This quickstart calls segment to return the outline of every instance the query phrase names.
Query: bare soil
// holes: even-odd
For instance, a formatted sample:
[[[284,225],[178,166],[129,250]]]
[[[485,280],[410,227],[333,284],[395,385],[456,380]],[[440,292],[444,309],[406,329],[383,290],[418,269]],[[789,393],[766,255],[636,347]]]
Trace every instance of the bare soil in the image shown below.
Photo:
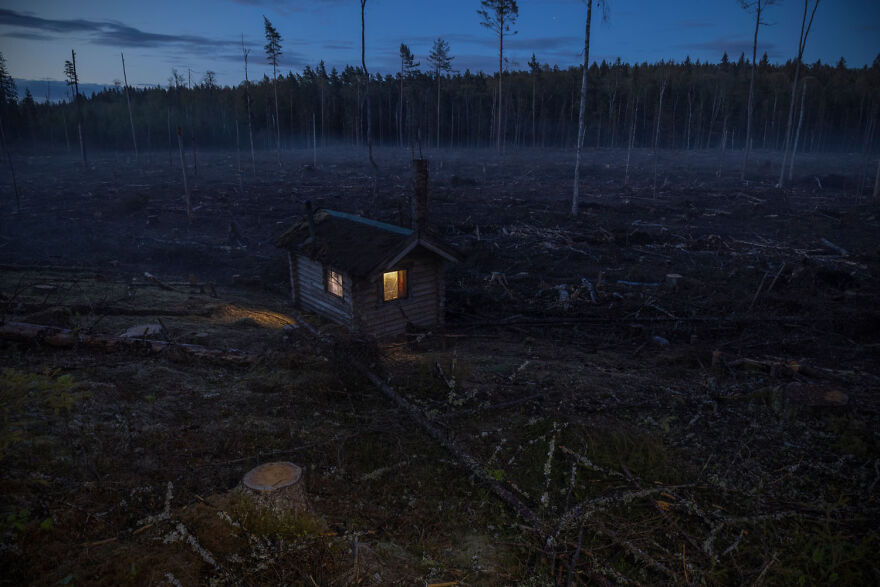
[[[198,178],[190,175],[196,218],[187,224],[180,169],[155,152],[141,170],[123,155],[100,155],[86,172],[72,159],[36,156],[19,161],[22,211],[14,215],[8,198],[0,222],[0,318],[105,335],[132,334],[258,355],[245,367],[135,348],[107,354],[90,348],[56,349],[37,342],[0,341],[0,495],[0,584],[387,584],[798,583],[877,584],[880,403],[878,399],[880,207],[855,195],[857,156],[801,156],[790,188],[776,189],[777,163],[771,153],[756,153],[748,184],[739,181],[739,154],[635,152],[627,183],[624,151],[596,151],[588,154],[579,216],[570,217],[571,153],[426,152],[431,162],[431,219],[465,259],[447,272],[447,328],[391,341],[367,341],[311,316],[305,318],[330,341],[317,342],[288,306],[286,258],[273,242],[302,212],[305,201],[396,223],[408,223],[409,153],[379,150],[375,176],[361,151],[323,151],[314,170],[310,152],[289,153],[281,170],[270,153],[258,163],[259,177],[238,173],[235,153],[200,153]],[[526,524],[372,386],[354,363],[376,371],[534,512],[540,523]],[[290,461],[302,466],[311,512],[286,516],[264,510],[235,489],[245,472],[266,461]]]

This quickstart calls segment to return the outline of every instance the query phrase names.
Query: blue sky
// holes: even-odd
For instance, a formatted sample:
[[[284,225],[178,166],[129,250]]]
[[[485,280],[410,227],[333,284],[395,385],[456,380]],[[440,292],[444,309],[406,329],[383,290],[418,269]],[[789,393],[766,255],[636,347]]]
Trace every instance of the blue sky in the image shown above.
[[[262,55],[262,15],[269,17],[284,38],[283,70],[298,70],[323,58],[329,67],[360,63],[360,12],[358,0],[158,0],[132,2],[124,0],[4,0],[0,13],[0,48],[15,79],[62,79],[63,62],[76,49],[81,81],[107,85],[122,77],[119,53],[124,50],[130,84],[166,84],[172,67],[200,79],[206,70],[215,70],[221,83],[237,83],[243,78],[240,39],[251,48],[251,75],[257,77],[270,71]],[[692,58],[717,62],[725,50],[734,59],[751,48],[752,18],[733,0],[612,0],[606,23],[594,12],[591,60],[620,58],[632,62]],[[367,6],[367,64],[370,71],[393,72],[399,67],[398,46],[405,41],[422,62],[438,35],[449,41],[456,69],[494,71],[497,66],[497,40],[478,23],[479,0],[369,0]],[[542,63],[566,66],[578,63],[582,49],[585,8],[581,0],[519,0],[518,34],[508,40],[506,54],[515,66],[524,67],[533,51]],[[836,62],[842,55],[852,67],[871,63],[880,50],[880,0],[822,0],[804,59]],[[759,52],[766,51],[772,61],[784,61],[795,53],[803,3],[799,0],[785,0],[767,9],[768,27],[762,27]],[[32,89],[38,97],[46,91]]]

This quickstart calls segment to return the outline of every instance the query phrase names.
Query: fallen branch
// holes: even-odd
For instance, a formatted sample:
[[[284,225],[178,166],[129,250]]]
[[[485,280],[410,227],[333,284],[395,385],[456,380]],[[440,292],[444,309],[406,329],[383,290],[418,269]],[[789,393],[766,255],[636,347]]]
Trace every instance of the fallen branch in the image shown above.
[[[355,364],[365,376],[384,394],[408,414],[410,418],[418,424],[420,428],[452,454],[466,469],[478,479],[489,486],[491,490],[527,522],[533,525],[540,531],[543,525],[535,513],[510,491],[488,474],[485,467],[465,451],[458,443],[430,421],[417,409],[374,373],[363,366]]]
[[[217,349],[191,344],[177,343],[139,338],[129,338],[100,335],[87,335],[73,330],[20,322],[2,322],[0,326],[0,339],[22,342],[34,342],[58,348],[73,348],[79,346],[95,348],[108,352],[112,352],[122,349],[141,350],[155,354],[176,350],[197,358],[216,360],[237,364],[250,364],[257,361],[258,356],[234,349],[227,350]]]

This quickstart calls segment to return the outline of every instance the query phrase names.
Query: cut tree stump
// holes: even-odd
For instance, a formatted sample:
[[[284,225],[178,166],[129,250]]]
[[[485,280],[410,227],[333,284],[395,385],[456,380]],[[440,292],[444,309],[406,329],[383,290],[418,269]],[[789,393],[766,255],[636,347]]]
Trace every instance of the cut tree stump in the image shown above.
[[[242,482],[245,492],[250,494],[261,504],[276,512],[287,511],[304,512],[307,508],[307,504],[302,476],[302,468],[290,462],[283,461],[262,464],[251,470],[245,475]]]

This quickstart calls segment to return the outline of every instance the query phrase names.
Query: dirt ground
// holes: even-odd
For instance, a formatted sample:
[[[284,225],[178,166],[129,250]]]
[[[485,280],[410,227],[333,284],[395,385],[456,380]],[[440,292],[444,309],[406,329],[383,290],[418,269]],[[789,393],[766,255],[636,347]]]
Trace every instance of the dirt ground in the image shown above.
[[[464,259],[447,272],[447,327],[390,341],[367,341],[311,316],[304,317],[324,338],[318,342],[289,307],[286,257],[273,242],[303,211],[305,201],[396,223],[409,222],[410,152],[378,149],[375,175],[360,150],[319,151],[316,170],[310,152],[289,153],[281,170],[270,153],[239,175],[235,153],[200,153],[193,186],[194,222],[186,222],[180,169],[162,153],[147,154],[139,166],[122,154],[98,154],[85,172],[71,156],[18,157],[21,213],[5,189],[0,220],[0,320],[72,329],[78,337],[128,335],[139,342],[108,352],[84,343],[62,349],[38,340],[0,340],[0,560],[2,584],[304,584],[550,585],[557,584],[877,584],[879,460],[880,206],[857,192],[859,156],[799,156],[791,187],[776,189],[777,162],[772,154],[757,152],[748,184],[739,180],[739,154],[635,151],[627,179],[625,151],[588,152],[578,217],[568,215],[573,156],[566,152],[431,152],[431,219]],[[246,471],[268,460],[290,460],[304,467],[309,512],[298,515],[267,511],[236,489]],[[354,363],[376,372],[535,515],[528,523],[375,388]],[[249,358],[244,364],[194,357],[179,347],[187,343]],[[146,339],[174,343],[158,353]]]

